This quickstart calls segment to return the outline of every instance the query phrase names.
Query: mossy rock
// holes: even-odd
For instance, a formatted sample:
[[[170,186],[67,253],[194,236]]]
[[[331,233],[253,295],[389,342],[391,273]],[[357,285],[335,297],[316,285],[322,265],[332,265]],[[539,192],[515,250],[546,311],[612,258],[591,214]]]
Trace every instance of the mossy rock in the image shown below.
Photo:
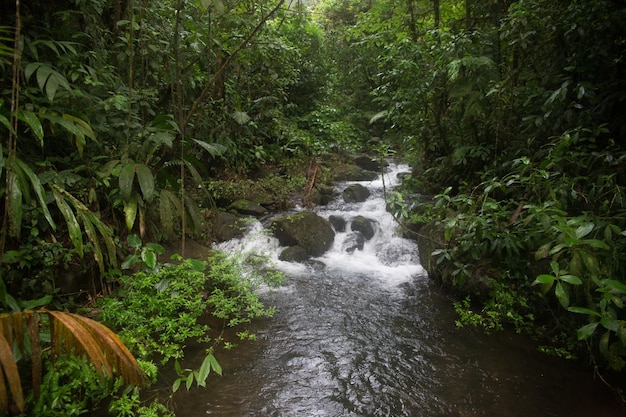
[[[277,218],[272,221],[272,227],[274,235],[283,246],[293,246],[298,245],[305,249],[306,253],[310,256],[320,256],[332,247],[335,234],[329,221],[310,211],[306,211],[288,216]]]

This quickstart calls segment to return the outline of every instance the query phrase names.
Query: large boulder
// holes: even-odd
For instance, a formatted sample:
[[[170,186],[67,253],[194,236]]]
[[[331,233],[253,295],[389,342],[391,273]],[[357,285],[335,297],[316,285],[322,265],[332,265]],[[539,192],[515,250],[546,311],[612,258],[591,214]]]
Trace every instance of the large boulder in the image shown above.
[[[354,164],[367,171],[380,172],[382,165],[379,161],[370,157],[366,155],[362,155],[354,158]]]
[[[351,230],[354,232],[360,232],[366,240],[370,240],[375,234],[376,230],[376,221],[372,220],[360,215],[359,215],[352,219],[351,226]]]
[[[344,201],[347,203],[363,202],[369,197],[370,191],[364,186],[360,184],[351,184],[342,193]]]
[[[274,235],[283,246],[293,246],[298,245],[302,247],[309,256],[320,256],[332,247],[335,234],[330,223],[325,219],[312,212],[307,211],[291,215],[274,219],[272,222],[272,228]]]

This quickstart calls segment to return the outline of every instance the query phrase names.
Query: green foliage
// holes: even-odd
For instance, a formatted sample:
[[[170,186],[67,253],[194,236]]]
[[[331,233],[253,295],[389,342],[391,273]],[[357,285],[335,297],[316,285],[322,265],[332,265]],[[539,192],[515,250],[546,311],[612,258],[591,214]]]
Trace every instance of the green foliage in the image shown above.
[[[200,325],[197,321],[207,308],[203,294],[207,279],[205,274],[206,262],[187,260],[178,265],[165,266],[154,273],[141,271],[131,276],[122,276],[119,280],[121,286],[118,297],[109,297],[103,300],[101,318],[103,322],[120,331],[119,335],[131,349],[136,352],[140,358],[147,358],[157,354],[163,364],[170,360],[183,357],[183,349],[188,339],[208,340],[208,326]]]
[[[107,398],[117,391],[122,385],[121,380],[102,379],[92,364],[79,357],[71,356],[57,358],[54,362],[46,361],[46,368],[41,387],[41,393],[38,399],[28,398],[26,400],[33,403],[32,407],[29,411],[29,415],[40,417],[59,417],[84,415],[97,410]]]

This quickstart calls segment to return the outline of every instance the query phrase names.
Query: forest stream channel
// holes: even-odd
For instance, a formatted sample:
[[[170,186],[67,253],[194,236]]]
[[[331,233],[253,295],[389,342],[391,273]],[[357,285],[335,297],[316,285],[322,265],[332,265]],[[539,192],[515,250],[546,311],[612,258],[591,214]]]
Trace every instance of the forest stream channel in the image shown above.
[[[569,362],[543,355],[523,336],[508,332],[486,335],[478,330],[456,327],[452,301],[426,273],[419,263],[416,242],[397,236],[392,216],[386,212],[383,191],[397,184],[399,174],[409,167],[391,165],[384,178],[360,183],[368,188],[371,194],[365,202],[348,204],[338,200],[317,211],[321,217],[340,216],[348,220],[360,215],[376,221],[376,233],[361,249],[347,250],[351,230],[337,233],[331,250],[307,265],[278,261],[280,248],[276,240],[258,232],[263,226],[259,223],[243,238],[223,243],[220,249],[231,251],[264,249],[286,276],[283,286],[262,295],[266,304],[278,307],[275,317],[256,323],[257,342],[245,342],[234,351],[220,351],[216,354],[225,371],[222,377],[211,375],[205,389],[180,390],[174,397],[174,406],[178,417],[220,416],[227,417],[263,416],[292,417],[332,416],[337,417],[403,416],[410,417],[540,417],[611,417],[623,415],[624,411],[609,391],[587,371]],[[190,360],[202,361],[204,349],[188,353]],[[352,183],[341,183],[336,185],[339,191]]]

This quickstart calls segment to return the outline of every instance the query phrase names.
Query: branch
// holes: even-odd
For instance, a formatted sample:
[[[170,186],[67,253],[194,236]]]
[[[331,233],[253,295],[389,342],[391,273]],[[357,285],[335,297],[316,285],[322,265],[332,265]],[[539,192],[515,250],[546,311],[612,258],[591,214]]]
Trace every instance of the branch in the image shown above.
[[[262,27],[282,6],[285,0],[280,0],[278,4],[264,17],[262,19],[250,34],[236,47],[234,51],[230,53],[222,65],[212,77],[196,100],[194,101],[188,114],[184,121],[183,125],[186,126],[189,122],[190,119],[197,110],[201,103],[209,93],[214,82],[218,75],[222,73],[236,54],[245,47],[248,42],[255,36]]]

